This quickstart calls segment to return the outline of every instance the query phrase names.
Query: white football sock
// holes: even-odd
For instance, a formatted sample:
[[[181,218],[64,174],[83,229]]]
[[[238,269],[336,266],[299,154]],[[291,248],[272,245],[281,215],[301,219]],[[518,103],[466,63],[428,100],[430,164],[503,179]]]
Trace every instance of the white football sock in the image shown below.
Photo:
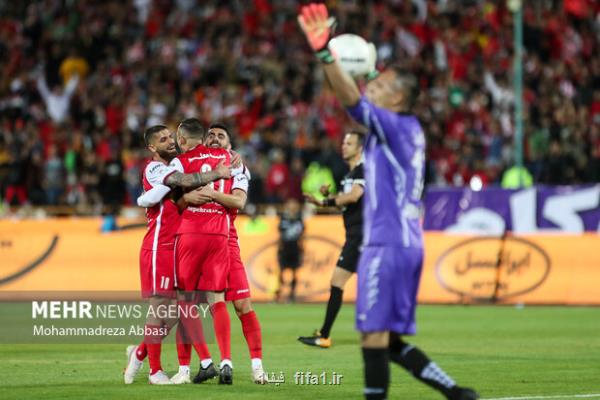
[[[181,365],[180,364],[178,373],[188,373],[190,372],[190,368],[189,365]]]

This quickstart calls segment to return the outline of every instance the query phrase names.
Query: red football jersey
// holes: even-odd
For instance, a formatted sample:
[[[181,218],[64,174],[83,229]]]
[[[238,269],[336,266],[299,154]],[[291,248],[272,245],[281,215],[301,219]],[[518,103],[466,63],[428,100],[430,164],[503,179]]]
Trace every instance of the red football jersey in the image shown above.
[[[188,206],[182,214],[177,234],[190,233],[198,233],[228,236],[230,226],[228,209],[214,201],[200,206]],[[220,148],[210,148],[202,145],[198,145],[185,153],[180,155],[171,162],[170,166],[182,173],[190,173],[207,172],[213,170],[223,159],[228,166],[230,163],[230,155],[228,151]],[[211,183],[214,189],[226,193],[231,193],[233,179],[221,179]]]
[[[170,199],[163,199],[159,203],[152,207],[146,209],[146,215],[148,223],[147,231],[142,244],[142,248],[152,250],[167,249],[174,250],[174,237],[178,228],[180,217],[177,207]],[[164,178],[165,172],[170,170],[166,165],[158,161],[151,160],[146,164],[142,178],[143,190],[148,191],[156,185],[162,184]]]
[[[234,224],[234,222],[238,214],[238,210],[236,209],[230,209],[229,212],[230,223],[229,236],[229,240],[232,241],[238,241],[238,236],[236,228]]]

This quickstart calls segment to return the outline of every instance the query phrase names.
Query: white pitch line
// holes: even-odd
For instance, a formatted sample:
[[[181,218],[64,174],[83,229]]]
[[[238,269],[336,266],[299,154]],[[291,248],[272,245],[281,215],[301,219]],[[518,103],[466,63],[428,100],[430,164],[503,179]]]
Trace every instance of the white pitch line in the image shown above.
[[[483,400],[534,400],[557,399],[568,399],[591,398],[600,398],[600,393],[595,394],[582,394],[562,395],[540,396],[534,396],[512,397],[492,398],[482,399]]]

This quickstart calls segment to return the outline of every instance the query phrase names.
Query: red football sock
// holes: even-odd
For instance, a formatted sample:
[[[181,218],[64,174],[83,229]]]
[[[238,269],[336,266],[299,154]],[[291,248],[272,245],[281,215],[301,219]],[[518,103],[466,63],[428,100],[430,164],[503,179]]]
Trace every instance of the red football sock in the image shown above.
[[[198,355],[201,361],[202,360],[211,358],[210,352],[206,343],[203,332],[202,324],[198,315],[199,311],[195,310],[190,311],[192,307],[196,306],[192,303],[181,302],[180,306],[184,310],[188,310],[182,312],[180,316],[180,325],[183,325],[181,344],[192,344]]]
[[[230,350],[230,339],[231,331],[229,315],[227,309],[225,302],[217,302],[212,307],[213,322],[216,338],[221,355],[221,360],[231,359]]]
[[[262,359],[262,345],[261,328],[255,312],[251,310],[250,312],[243,314],[239,316],[242,326],[243,333],[247,342],[248,347],[251,358],[257,358]]]
[[[192,345],[186,339],[186,335],[184,331],[185,329],[180,321],[177,326],[176,339],[176,345],[178,358],[180,366],[185,365],[190,365],[191,357],[191,349]]]
[[[150,370],[150,375],[152,375],[158,371],[162,370],[161,359],[161,344],[163,335],[159,334],[161,326],[159,325],[152,325],[146,324],[145,327],[146,332],[144,340],[146,345]]]
[[[139,361],[143,361],[146,358],[147,354],[147,348],[145,343],[143,342],[142,342],[138,345],[138,349],[136,351],[136,356]]]

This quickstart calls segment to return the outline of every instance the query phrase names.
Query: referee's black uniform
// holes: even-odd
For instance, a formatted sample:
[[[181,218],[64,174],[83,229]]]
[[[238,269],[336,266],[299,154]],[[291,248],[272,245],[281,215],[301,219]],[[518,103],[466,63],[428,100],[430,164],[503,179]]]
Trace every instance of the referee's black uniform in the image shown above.
[[[362,196],[357,202],[349,204],[343,208],[343,218],[346,235],[346,239],[337,263],[337,266],[352,273],[356,272],[363,237],[362,226],[363,219],[362,212]],[[365,181],[364,178],[364,171],[362,161],[345,175],[341,182],[341,188],[342,192],[347,193],[351,191],[353,185],[358,184],[364,188]]]

